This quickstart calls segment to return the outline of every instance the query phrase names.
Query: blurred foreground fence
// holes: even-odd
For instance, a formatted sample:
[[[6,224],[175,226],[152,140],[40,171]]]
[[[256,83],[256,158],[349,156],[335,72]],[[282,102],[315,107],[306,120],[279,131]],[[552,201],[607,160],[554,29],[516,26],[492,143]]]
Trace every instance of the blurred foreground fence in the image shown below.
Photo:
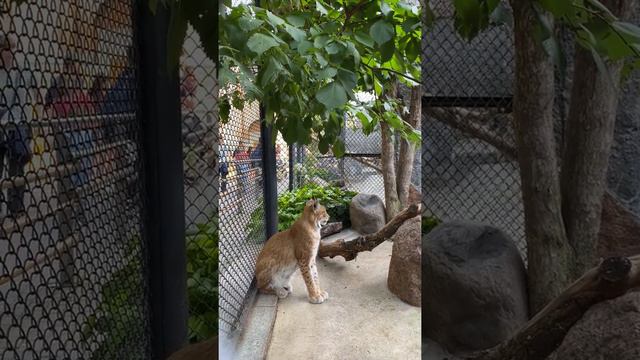
[[[154,17],[145,2],[122,0],[42,2],[34,1],[2,3],[0,39],[0,190],[0,359],[162,359],[187,343],[217,334],[218,206],[217,88],[214,65],[205,58],[193,33],[185,44],[181,83],[178,71],[167,73],[166,37],[170,13],[160,6]]]

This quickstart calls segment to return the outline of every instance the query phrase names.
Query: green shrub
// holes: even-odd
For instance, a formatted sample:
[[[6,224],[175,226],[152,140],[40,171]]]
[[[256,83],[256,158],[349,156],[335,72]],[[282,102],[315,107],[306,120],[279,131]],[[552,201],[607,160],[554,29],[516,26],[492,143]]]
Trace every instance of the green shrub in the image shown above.
[[[278,201],[278,230],[281,231],[288,229],[298,218],[302,212],[306,203],[310,199],[318,199],[322,205],[326,207],[327,211],[331,218],[330,221],[337,221],[342,222],[345,227],[350,227],[349,207],[351,200],[358,193],[333,186],[322,187],[318,185],[310,183],[292,192],[286,192],[279,196]]]
[[[422,234],[424,235],[428,234],[431,230],[441,223],[441,220],[434,216],[424,216],[423,214],[422,219]]]
[[[143,351],[141,341],[144,341],[140,334],[146,333],[146,323],[144,318],[145,310],[144,282],[142,264],[140,260],[140,241],[138,237],[131,237],[124,252],[127,256],[122,267],[114,273],[108,281],[101,288],[101,302],[93,315],[89,316],[82,330],[83,338],[87,339],[101,335],[100,345],[91,355],[91,360],[104,360],[124,357],[122,356],[142,357],[142,353],[135,355],[138,351]],[[131,334],[138,334],[138,336],[131,336]]]
[[[219,253],[218,242],[217,219],[212,219],[209,223],[197,224],[197,233],[187,235],[186,242],[187,268],[187,286],[189,309],[189,339],[192,343],[211,338],[218,334],[218,261]]]
[[[307,201],[313,198],[320,200],[320,203],[325,206],[332,222],[342,222],[345,228],[350,226],[349,207],[351,200],[358,192],[346,190],[339,187],[333,186],[322,187],[313,183],[309,183],[304,186],[291,192],[285,192],[278,197],[278,231],[283,231],[289,228],[298,218],[302,212]],[[261,243],[264,238],[264,208],[261,202],[258,207],[251,213],[247,229],[248,231],[248,239],[258,239]]]

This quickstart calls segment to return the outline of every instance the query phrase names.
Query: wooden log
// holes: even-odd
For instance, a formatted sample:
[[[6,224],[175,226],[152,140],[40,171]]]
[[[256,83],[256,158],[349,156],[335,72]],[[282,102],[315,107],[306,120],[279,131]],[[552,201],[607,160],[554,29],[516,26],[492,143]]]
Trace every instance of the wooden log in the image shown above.
[[[342,231],[343,227],[343,226],[342,222],[331,222],[333,223],[329,223],[321,228],[321,238],[325,238],[326,237]]]
[[[618,297],[635,288],[640,287],[640,254],[632,257],[610,257],[601,262],[600,265],[588,271],[565,290],[556,298],[547,305],[520,330],[515,336],[493,348],[481,351],[463,358],[470,360],[544,360],[559,346],[569,330],[583,315],[590,307],[600,302]]]
[[[328,257],[332,258],[336,256],[341,256],[347,261],[355,259],[358,253],[364,251],[371,251],[385,240],[393,236],[400,226],[407,220],[419,215],[421,211],[421,204],[413,204],[402,211],[385,225],[382,229],[375,233],[359,237],[351,241],[346,242],[343,238],[329,242],[321,242],[318,253],[319,257]]]

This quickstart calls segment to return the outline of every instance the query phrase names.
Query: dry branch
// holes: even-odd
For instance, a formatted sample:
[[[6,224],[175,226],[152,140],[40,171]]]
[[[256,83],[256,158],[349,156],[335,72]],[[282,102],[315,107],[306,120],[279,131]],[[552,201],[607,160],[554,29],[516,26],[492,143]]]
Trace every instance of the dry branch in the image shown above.
[[[559,346],[569,330],[583,315],[590,307],[600,302],[618,297],[635,288],[640,287],[640,254],[629,258],[623,257],[610,257],[600,263],[600,265],[588,271],[548,304],[517,333],[514,337],[491,349],[485,350],[465,358],[469,360],[544,360]]]
[[[355,259],[358,253],[364,251],[370,251],[395,234],[399,227],[407,220],[419,215],[422,207],[418,204],[413,204],[402,211],[388,222],[381,230],[373,234],[362,236],[347,242],[343,239],[339,239],[331,242],[321,242],[318,254],[321,257],[328,257],[332,258],[336,256],[342,256],[348,261]]]

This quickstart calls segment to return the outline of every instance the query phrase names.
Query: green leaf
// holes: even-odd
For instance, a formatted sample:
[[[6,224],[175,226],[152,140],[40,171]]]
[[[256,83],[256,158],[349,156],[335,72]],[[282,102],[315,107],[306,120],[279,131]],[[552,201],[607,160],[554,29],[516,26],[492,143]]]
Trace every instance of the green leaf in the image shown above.
[[[387,16],[388,14],[392,12],[392,10],[390,6],[383,0],[381,0],[380,3],[380,11],[381,11],[383,15]]]
[[[337,73],[337,78],[345,89],[349,91],[353,90],[356,86],[357,81],[357,77],[355,73],[347,70],[341,69],[339,69]]]
[[[327,67],[318,72],[318,74],[317,79],[322,80],[333,78],[337,73],[337,69],[336,69],[332,67]]]
[[[594,8],[598,10],[607,17],[615,19],[616,18],[607,7],[598,1],[596,0],[586,0],[586,2]]]
[[[390,41],[382,45],[380,49],[381,56],[381,60],[383,63],[389,61],[393,56],[395,52],[396,48],[394,43]]]
[[[375,44],[374,40],[368,34],[361,31],[354,33],[354,38],[360,43],[370,48],[373,48]]]
[[[246,32],[250,32],[260,27],[264,22],[251,16],[244,16],[238,19],[238,25],[242,30]]]
[[[259,55],[263,54],[264,52],[273,47],[278,46],[278,42],[272,37],[259,33],[257,33],[252,35],[249,39],[247,43],[247,47],[254,52]]]
[[[572,12],[574,6],[573,1],[559,0],[538,0],[538,2],[542,8],[550,12],[557,18],[565,17]]]
[[[313,49],[313,44],[309,41],[305,40],[301,40],[297,45],[298,52],[302,55],[306,54],[312,47]]]
[[[285,21],[281,18],[275,15],[270,11],[267,10],[266,12],[269,23],[273,25],[275,27],[285,24]]]
[[[337,108],[342,106],[348,102],[347,95],[345,89],[341,85],[334,81],[326,85],[319,90],[316,95],[316,99],[321,103],[329,110]]]
[[[301,41],[306,39],[306,35],[307,35],[305,31],[287,24],[285,26],[285,31],[296,41]]]
[[[374,23],[371,27],[369,31],[370,35],[376,43],[380,45],[384,44],[388,42],[393,38],[395,34],[395,30],[393,26],[385,20],[381,19]]]
[[[338,140],[332,147],[332,151],[335,157],[340,158],[343,156],[344,156],[345,152],[346,151],[344,142],[340,140]]]
[[[635,42],[640,42],[640,27],[633,24],[617,21],[615,21],[610,24],[614,29],[624,37],[629,40]]]
[[[317,48],[322,48],[329,42],[330,38],[326,35],[321,35],[314,38],[314,46]]]
[[[262,73],[260,82],[261,86],[265,87],[269,83],[273,81],[275,77],[277,77],[278,73],[282,72],[283,68],[282,64],[273,58],[269,58],[267,66],[264,69]]]
[[[299,27],[304,27],[306,22],[304,17],[299,15],[290,15],[286,17],[287,21],[292,25],[301,28]]]
[[[327,15],[328,13],[328,11],[325,6],[322,5],[320,1],[316,1],[316,10],[319,12],[323,15]]]

